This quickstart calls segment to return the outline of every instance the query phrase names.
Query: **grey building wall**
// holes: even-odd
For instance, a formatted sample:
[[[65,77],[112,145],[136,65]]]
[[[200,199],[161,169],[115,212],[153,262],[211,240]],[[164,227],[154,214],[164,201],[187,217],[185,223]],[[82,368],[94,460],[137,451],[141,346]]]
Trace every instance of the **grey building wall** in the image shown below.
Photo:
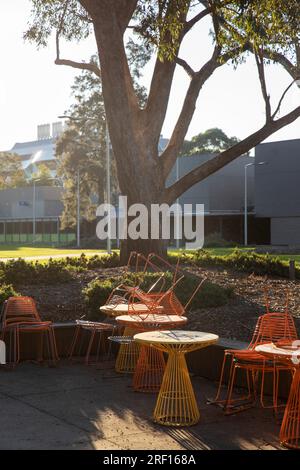
[[[271,245],[289,245],[300,246],[300,217],[275,217],[271,219]]]
[[[271,220],[271,245],[300,245],[300,139],[259,144],[256,148],[255,153],[256,163],[263,162],[267,164],[255,166],[255,185],[256,215],[259,217],[269,217]]]
[[[9,189],[0,191],[0,219],[5,219],[7,220],[12,219],[16,220],[27,219],[31,219],[33,215],[33,187],[27,187],[25,188],[21,188]],[[57,217],[61,215],[63,206],[61,201],[62,195],[62,189],[55,187],[42,187],[36,186],[36,218]]]
[[[248,156],[241,156],[201,182],[196,184],[183,194],[179,200],[181,204],[190,203],[194,204],[199,203],[203,203],[205,207],[205,212],[216,213],[214,212],[231,213],[229,212],[238,213],[243,212],[244,208],[244,169],[246,164],[253,163],[254,159]],[[198,155],[187,157],[180,157],[177,161],[179,178],[198,166],[214,157],[214,155],[206,154],[204,155]],[[248,167],[248,206],[254,206],[254,166]],[[167,187],[176,181],[176,163],[170,174],[167,183]]]
[[[260,217],[293,217],[300,216],[300,139],[260,144],[255,150],[255,157],[256,163],[263,162],[267,163],[264,165],[255,166],[255,185],[256,215]]]

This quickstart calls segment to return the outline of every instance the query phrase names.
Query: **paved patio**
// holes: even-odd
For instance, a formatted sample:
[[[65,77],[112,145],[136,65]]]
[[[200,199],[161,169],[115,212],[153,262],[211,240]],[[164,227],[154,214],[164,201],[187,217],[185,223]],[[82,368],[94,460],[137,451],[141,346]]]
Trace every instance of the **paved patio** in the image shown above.
[[[214,396],[216,384],[195,376],[193,381],[201,411],[201,422],[194,427],[177,429],[167,428],[152,424],[151,419],[156,397],[153,395],[134,393],[131,388],[131,377],[117,374],[112,369],[98,370],[92,367],[62,363],[58,368],[41,367],[31,364],[22,364],[14,372],[0,371],[0,449],[134,449],[176,450],[233,449],[280,449],[278,438],[279,428],[269,410],[252,409],[236,415],[224,417],[220,408],[205,405],[206,397]]]

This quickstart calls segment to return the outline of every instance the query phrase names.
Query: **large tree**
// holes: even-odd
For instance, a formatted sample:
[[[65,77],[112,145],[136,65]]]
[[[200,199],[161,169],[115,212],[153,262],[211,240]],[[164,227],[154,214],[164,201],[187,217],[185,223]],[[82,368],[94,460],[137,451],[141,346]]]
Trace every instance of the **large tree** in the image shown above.
[[[57,64],[88,70],[101,79],[106,114],[117,167],[120,188],[123,194],[127,195],[129,204],[141,202],[148,206],[152,203],[172,202],[191,186],[204,179],[300,116],[300,106],[277,118],[286,89],[278,103],[272,110],[265,72],[265,62],[274,62],[282,65],[295,81],[299,76],[300,66],[299,28],[300,4],[298,0],[209,0],[205,1],[177,0],[32,0],[33,8],[32,22],[25,36],[39,45],[46,45],[54,29],[56,33]],[[216,70],[230,61],[237,64],[246,54],[251,54],[255,57],[266,113],[265,123],[253,133],[195,169],[167,188],[165,183],[179,153],[192,118],[201,89]],[[134,88],[124,42],[133,36],[156,55],[156,59],[146,105],[141,107]],[[166,114],[174,73],[177,65],[185,70],[190,80],[179,115],[168,145],[162,154],[158,155],[158,142]],[[206,19],[210,18],[213,44],[211,57],[196,70],[189,63],[187,58],[181,55],[180,46],[192,29],[206,27]],[[100,68],[93,62],[77,62],[60,57],[60,39],[72,40],[85,38],[94,31],[98,49]],[[122,258],[133,248],[146,252],[153,251],[165,254],[165,243],[157,240],[128,240],[122,247]],[[198,45],[200,58],[202,47]]]

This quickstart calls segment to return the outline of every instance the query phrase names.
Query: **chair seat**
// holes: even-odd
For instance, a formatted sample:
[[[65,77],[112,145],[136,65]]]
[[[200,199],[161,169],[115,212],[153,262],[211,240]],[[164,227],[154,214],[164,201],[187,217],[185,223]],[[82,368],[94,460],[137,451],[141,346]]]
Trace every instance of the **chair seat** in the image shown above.
[[[6,330],[13,328],[17,328],[20,330],[27,330],[25,331],[33,330],[31,331],[36,330],[48,328],[52,325],[52,322],[50,321],[47,321],[43,322],[36,322],[38,323],[30,322],[19,322],[10,324],[5,327],[5,331]]]
[[[82,328],[88,330],[106,330],[111,331],[114,329],[114,325],[113,324],[98,322],[86,321],[80,320],[76,320],[76,324]]]
[[[129,344],[134,343],[134,338],[131,336],[112,336],[108,337],[109,340],[120,344]]]

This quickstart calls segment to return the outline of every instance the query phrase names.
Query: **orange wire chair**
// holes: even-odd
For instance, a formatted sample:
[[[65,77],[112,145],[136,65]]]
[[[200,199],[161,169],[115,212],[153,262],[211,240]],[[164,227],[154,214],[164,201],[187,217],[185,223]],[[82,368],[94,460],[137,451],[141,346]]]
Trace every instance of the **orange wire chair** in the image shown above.
[[[20,336],[25,333],[40,334],[40,342],[35,361],[40,363],[44,361],[43,354],[43,343],[44,335],[47,339],[48,353],[49,358],[48,360],[52,365],[56,365],[57,361],[59,360],[53,326],[51,321],[42,321],[38,313],[35,302],[31,297],[19,296],[21,297],[11,297],[5,302],[1,319],[1,339],[4,340],[8,334],[10,338],[9,345],[9,358],[8,362],[10,366],[14,367],[21,361],[20,350]]]
[[[288,312],[288,292],[287,292],[285,309],[285,313],[271,313],[269,310],[270,304],[268,296],[266,303],[267,313],[259,317],[254,332],[251,342],[245,350],[225,350],[217,394],[214,400],[208,402],[210,403],[222,405],[225,414],[230,414],[245,410],[252,406],[257,401],[256,385],[258,374],[262,373],[260,399],[261,406],[264,408],[268,407],[264,403],[264,395],[265,373],[273,373],[273,403],[270,407],[274,409],[276,416],[278,412],[278,397],[279,375],[282,370],[290,371],[289,367],[279,364],[274,361],[269,361],[263,356],[255,351],[255,347],[261,344],[286,340],[297,340],[297,333],[293,318]],[[248,394],[237,398],[232,398],[237,369],[246,371],[247,389]],[[226,395],[226,399],[221,399],[221,394],[226,365],[229,361],[229,377]]]

